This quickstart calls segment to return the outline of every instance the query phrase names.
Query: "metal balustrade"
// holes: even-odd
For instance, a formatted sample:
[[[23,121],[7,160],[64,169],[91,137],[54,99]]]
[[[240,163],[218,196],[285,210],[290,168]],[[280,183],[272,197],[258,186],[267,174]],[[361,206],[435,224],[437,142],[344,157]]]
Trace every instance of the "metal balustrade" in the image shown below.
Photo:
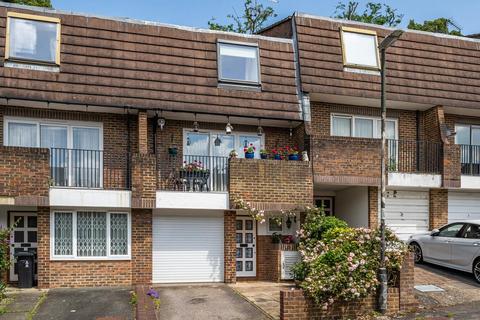
[[[387,140],[387,170],[390,172],[417,173],[440,174],[442,169],[442,157],[443,153],[442,145],[439,143],[427,141],[395,140]]]
[[[461,165],[461,172],[463,175],[480,176],[480,146],[476,145],[460,145],[461,159],[460,161]]]

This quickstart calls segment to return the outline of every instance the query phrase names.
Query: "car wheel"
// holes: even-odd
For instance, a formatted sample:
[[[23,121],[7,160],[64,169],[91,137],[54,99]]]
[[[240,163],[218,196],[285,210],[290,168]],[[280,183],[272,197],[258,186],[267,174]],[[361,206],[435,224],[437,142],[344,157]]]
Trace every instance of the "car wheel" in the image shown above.
[[[415,243],[412,243],[410,246],[412,251],[414,254],[414,261],[415,263],[419,263],[423,262],[423,255],[422,250],[419,244]]]
[[[477,258],[473,265],[473,274],[475,279],[479,284],[480,282],[480,258]]]

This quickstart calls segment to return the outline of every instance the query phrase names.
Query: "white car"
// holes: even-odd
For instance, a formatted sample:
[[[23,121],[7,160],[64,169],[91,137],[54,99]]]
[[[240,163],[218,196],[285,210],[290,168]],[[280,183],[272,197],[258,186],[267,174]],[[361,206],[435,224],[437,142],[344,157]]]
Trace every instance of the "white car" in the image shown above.
[[[471,273],[473,273],[475,280],[480,283],[480,220],[474,220],[470,221],[464,221],[451,223],[427,233],[411,235],[408,242],[414,253],[414,258],[416,263],[420,263],[423,261]]]

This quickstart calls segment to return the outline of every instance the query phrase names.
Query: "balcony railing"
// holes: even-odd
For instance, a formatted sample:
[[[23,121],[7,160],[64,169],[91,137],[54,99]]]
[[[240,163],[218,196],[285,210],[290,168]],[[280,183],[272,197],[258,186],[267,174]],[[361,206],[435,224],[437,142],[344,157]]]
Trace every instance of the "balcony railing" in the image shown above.
[[[161,190],[193,192],[224,192],[228,191],[228,157],[210,156],[186,155],[177,159],[172,159],[170,163],[163,163],[161,170],[167,178],[162,180],[161,179],[159,187]]]
[[[442,167],[442,145],[439,143],[427,141],[392,140],[388,140],[387,143],[388,156],[387,165],[387,170],[390,172],[417,173],[437,174],[441,173]]]
[[[50,164],[51,182],[52,186],[59,187],[92,188],[98,188],[118,190],[129,190],[131,185],[130,166],[130,157],[127,153],[123,154],[114,154],[99,150],[68,149],[60,148],[50,148]]]
[[[461,159],[461,173],[464,175],[480,176],[480,146],[476,145],[460,145]]]

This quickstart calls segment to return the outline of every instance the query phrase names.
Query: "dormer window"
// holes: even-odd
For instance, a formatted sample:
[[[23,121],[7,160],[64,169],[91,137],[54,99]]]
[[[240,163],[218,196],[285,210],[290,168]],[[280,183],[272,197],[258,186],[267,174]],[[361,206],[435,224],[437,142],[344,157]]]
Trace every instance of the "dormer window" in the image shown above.
[[[259,50],[257,44],[248,44],[232,42],[220,41],[218,43],[218,74],[219,82],[227,83],[253,85],[260,85],[259,64]]]
[[[35,64],[39,64],[60,65],[60,19],[51,17],[38,16],[13,12],[9,12],[7,16],[7,29],[6,38],[5,59],[9,61],[21,62]]]
[[[376,70],[380,70],[380,65],[378,49],[377,36],[375,31],[345,27],[341,27],[341,34],[343,57],[343,62],[345,67],[359,69]]]

